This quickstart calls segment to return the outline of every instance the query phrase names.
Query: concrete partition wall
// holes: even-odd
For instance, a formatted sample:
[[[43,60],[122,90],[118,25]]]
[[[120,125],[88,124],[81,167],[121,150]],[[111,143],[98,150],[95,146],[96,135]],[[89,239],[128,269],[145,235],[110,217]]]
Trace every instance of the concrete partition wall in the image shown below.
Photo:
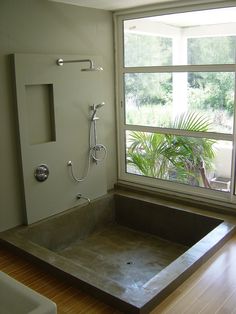
[[[91,120],[92,115],[91,106],[104,101],[105,93],[105,87],[103,83],[103,71],[81,71],[81,69],[89,68],[89,62],[75,63],[67,63],[58,67],[57,60],[61,57],[65,60],[81,60],[89,58],[97,65],[103,66],[102,58],[94,56],[68,55],[59,55],[15,54],[14,56],[16,95],[22,164],[22,170],[27,224],[32,223],[80,204],[82,199],[78,200],[76,196],[79,192],[82,196],[94,199],[106,194],[107,190],[105,149],[101,152],[100,161],[94,162],[90,156],[90,149],[94,144],[94,124]],[[104,112],[103,107],[96,113],[100,120],[96,120],[98,144],[104,142]],[[46,181],[37,181],[35,175],[35,169],[41,165],[47,165],[49,172]],[[78,182],[73,179],[68,161],[73,161],[75,175],[84,181]]]
[[[28,146],[26,155],[25,166],[29,188],[27,192],[28,204],[37,204],[32,210],[35,216],[29,219],[36,220],[79,204],[75,199],[75,194],[80,192],[93,198],[111,189],[116,181],[116,156],[114,90],[114,68],[112,14],[108,11],[92,9],[58,3],[45,0],[0,0],[0,123],[1,127],[0,138],[1,147],[0,152],[0,231],[8,229],[21,224],[25,222],[24,215],[25,209],[18,132],[14,76],[14,67],[12,63],[12,54],[22,56],[26,55],[23,67],[25,78],[18,79],[24,90],[26,99],[28,123],[26,130],[30,128],[29,138],[26,142]],[[77,175],[81,175],[85,166],[88,137],[88,108],[92,103],[103,101],[107,104],[98,113],[101,119],[98,123],[98,140],[107,146],[108,152],[105,164],[99,166],[93,165],[91,175],[86,182],[79,184],[74,183],[69,175],[66,163],[68,159],[73,159]],[[105,68],[102,73],[80,72],[81,64],[59,67],[55,65],[55,57],[72,57],[93,57]],[[49,179],[41,184],[34,179],[33,172],[38,163],[47,163],[50,171]],[[41,100],[46,100],[46,104],[42,105],[37,122],[35,109],[42,104]],[[55,98],[52,109],[50,96],[52,92]],[[31,107],[31,99],[37,99],[38,103],[34,102]],[[45,123],[43,129],[37,127]],[[35,156],[31,161],[30,155]]]

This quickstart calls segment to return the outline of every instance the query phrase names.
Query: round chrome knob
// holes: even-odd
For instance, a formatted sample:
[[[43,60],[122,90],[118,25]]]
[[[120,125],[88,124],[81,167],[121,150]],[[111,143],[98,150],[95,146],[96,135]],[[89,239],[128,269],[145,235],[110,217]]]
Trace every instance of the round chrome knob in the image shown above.
[[[34,175],[37,181],[42,182],[46,180],[48,178],[49,174],[49,169],[47,165],[43,164],[39,165],[36,169],[35,168]]]

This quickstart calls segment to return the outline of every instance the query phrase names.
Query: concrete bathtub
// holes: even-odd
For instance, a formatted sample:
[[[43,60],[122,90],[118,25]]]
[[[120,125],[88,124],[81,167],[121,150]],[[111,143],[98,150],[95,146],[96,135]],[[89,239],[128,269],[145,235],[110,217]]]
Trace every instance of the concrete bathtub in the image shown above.
[[[235,222],[233,218],[227,220],[224,216],[198,209],[178,205],[150,197],[124,192],[111,193],[87,205],[80,206],[38,223],[25,227],[20,227],[1,233],[1,240],[5,243],[19,249],[32,258],[33,261],[40,262],[56,273],[65,276],[86,291],[125,313],[148,313],[179,285],[222,245],[228,239],[235,229]]]

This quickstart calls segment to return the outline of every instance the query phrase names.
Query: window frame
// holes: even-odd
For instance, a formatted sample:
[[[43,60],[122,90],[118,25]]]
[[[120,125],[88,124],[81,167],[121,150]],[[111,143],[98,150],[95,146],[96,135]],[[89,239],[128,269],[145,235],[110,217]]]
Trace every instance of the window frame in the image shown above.
[[[236,104],[236,64],[220,64],[198,65],[181,65],[159,66],[125,67],[124,62],[124,49],[123,45],[124,41],[124,21],[131,19],[135,19],[161,15],[181,13],[229,7],[236,7],[235,1],[208,1],[207,3],[200,1],[194,1],[195,3],[188,1],[184,1],[183,5],[173,4],[162,4],[158,6],[139,9],[120,11],[114,14],[115,36],[116,85],[116,103],[117,125],[118,170],[118,183],[124,183],[127,185],[140,187],[152,191],[157,191],[169,194],[170,192],[185,197],[189,197],[198,199],[198,197],[204,198],[210,203],[222,203],[227,206],[232,207],[236,202],[235,188],[236,158],[236,110],[234,114],[234,125],[232,134],[209,132],[198,132],[149,126],[133,125],[127,125],[125,122],[125,100],[124,79],[125,73],[167,73],[190,72],[234,72],[235,82],[234,104]],[[126,131],[136,131],[173,134],[178,135],[209,138],[217,140],[224,140],[232,142],[233,147],[232,152],[231,183],[232,188],[229,193],[198,187],[194,187],[180,183],[137,175],[126,172],[126,140],[125,135]]]

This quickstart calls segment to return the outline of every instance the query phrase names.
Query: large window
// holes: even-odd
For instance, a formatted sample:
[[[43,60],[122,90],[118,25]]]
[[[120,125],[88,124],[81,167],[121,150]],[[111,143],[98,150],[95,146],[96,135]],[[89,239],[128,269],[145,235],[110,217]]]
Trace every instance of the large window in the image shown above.
[[[144,17],[135,15],[119,16],[118,31],[119,45],[118,88],[120,168],[120,179],[154,187],[162,187],[185,192],[217,197],[230,201],[234,200],[235,146],[234,122],[235,106],[236,34],[236,7],[230,7],[181,13],[158,15],[153,13]]]

